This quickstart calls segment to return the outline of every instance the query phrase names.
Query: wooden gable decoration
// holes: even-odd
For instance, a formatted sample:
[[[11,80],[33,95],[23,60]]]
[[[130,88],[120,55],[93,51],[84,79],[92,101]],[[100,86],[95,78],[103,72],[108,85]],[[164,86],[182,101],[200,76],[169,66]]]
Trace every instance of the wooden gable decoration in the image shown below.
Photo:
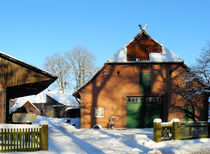
[[[149,53],[162,53],[162,49],[161,45],[160,45],[155,41],[154,41],[143,29],[134,39],[127,47],[127,61],[149,61]]]

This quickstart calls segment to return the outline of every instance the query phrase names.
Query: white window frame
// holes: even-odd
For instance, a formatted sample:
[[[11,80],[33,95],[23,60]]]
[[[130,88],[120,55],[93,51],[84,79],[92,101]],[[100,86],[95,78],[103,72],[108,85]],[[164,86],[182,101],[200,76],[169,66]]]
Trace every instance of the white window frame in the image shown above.
[[[104,107],[95,107],[95,117],[98,118],[104,118]]]

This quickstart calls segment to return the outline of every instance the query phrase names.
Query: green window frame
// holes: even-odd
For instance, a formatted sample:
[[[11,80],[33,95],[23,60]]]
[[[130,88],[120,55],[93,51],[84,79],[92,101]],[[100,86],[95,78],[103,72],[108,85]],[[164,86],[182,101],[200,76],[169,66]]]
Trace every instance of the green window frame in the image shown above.
[[[140,73],[139,80],[139,84],[140,92],[145,93],[149,93],[150,91],[150,73]]]
[[[193,121],[193,107],[189,106],[185,106],[184,109],[184,121],[188,122],[189,121]]]

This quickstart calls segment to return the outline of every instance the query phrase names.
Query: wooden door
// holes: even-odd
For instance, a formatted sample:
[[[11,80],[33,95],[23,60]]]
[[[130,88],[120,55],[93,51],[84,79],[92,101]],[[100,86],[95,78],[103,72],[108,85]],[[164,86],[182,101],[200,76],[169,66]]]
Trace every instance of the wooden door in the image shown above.
[[[160,97],[127,97],[126,109],[127,113],[126,122],[127,128],[152,128],[153,126],[153,121],[155,118],[159,118],[161,117],[162,105],[162,101]]]

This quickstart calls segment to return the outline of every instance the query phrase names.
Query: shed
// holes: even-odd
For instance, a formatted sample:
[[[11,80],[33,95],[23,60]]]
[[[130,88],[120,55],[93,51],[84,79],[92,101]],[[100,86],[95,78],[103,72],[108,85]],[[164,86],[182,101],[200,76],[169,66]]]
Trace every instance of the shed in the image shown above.
[[[80,105],[78,101],[70,94],[59,92],[53,91],[49,91],[46,95],[46,115],[49,117],[59,117],[57,118],[66,117],[73,118],[80,117]]]
[[[25,101],[27,102],[19,102],[21,103],[16,102],[16,105],[15,103],[9,111],[11,115],[12,113],[16,112],[21,113],[26,113],[24,112],[18,111],[21,110],[21,107],[22,109],[23,107],[27,114],[28,113],[33,113],[37,115],[40,115],[41,113],[39,109],[29,101]]]

